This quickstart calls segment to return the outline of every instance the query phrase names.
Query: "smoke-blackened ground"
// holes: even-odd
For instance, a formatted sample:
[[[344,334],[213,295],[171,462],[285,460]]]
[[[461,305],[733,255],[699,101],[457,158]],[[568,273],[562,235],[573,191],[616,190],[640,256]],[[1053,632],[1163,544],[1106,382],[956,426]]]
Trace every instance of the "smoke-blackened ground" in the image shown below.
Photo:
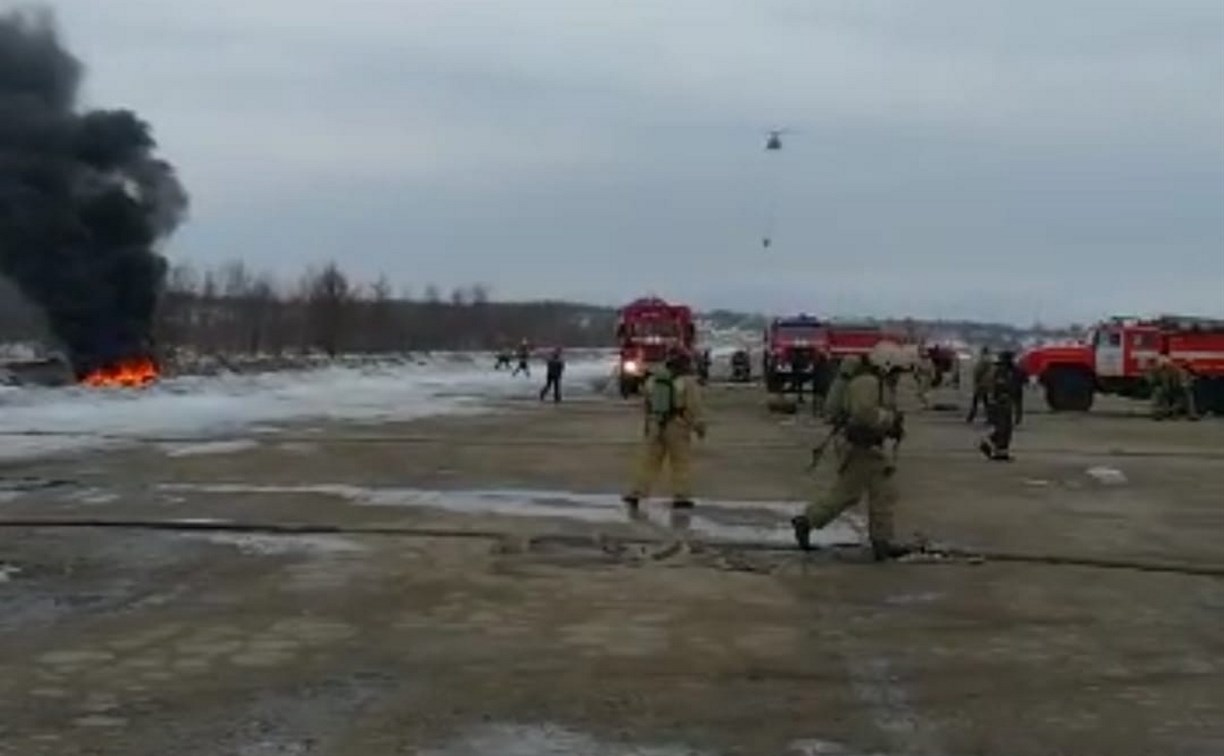
[[[0,273],[9,277],[44,311],[51,330],[64,347],[79,376],[113,361],[150,354],[152,317],[167,264],[155,247],[179,225],[187,206],[187,196],[171,165],[158,157],[149,125],[128,110],[79,111],[76,103],[84,66],[62,45],[49,12],[13,11],[0,15]]]
[[[658,501],[637,518],[614,506],[641,429],[636,408],[593,394],[556,408],[526,396],[485,398],[498,412],[360,424],[321,419],[218,441],[150,442],[83,456],[8,464],[0,513],[6,518],[110,518],[312,524],[434,533],[433,537],[331,533],[189,533],[11,528],[0,531],[0,560],[8,565],[0,592],[0,751],[16,754],[271,754],[492,756],[546,754],[685,756],[947,754],[1078,755],[1216,754],[1224,744],[1224,707],[1220,700],[1224,582],[1201,575],[1003,563],[863,564],[852,551],[840,558],[718,548],[705,523],[782,533],[793,502],[806,489],[807,445],[822,429],[763,412],[759,388],[718,387],[710,393],[711,436],[699,450],[699,509],[676,519]],[[1116,403],[1089,417],[1031,414],[1017,436],[1015,464],[988,464],[973,450],[975,436],[958,415],[915,414],[902,456],[900,528],[994,550],[1219,568],[1224,519],[1224,427],[1217,422],[1155,424]],[[859,522],[839,523],[847,540],[858,536]]]

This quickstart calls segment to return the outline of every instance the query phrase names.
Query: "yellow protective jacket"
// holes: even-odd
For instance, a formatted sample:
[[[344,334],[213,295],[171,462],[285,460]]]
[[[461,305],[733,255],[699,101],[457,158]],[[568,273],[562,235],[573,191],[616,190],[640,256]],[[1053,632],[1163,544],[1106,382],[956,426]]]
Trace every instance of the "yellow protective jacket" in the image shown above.
[[[994,364],[990,359],[979,359],[975,365],[973,371],[973,381],[975,390],[985,392],[989,387]]]
[[[673,383],[673,400],[676,414],[666,422],[670,423],[682,423],[691,431],[704,434],[706,428],[700,390],[698,383],[694,376],[684,374],[672,376],[669,372],[650,373],[643,386],[645,419],[647,430],[659,430],[659,419],[653,414],[650,401],[656,380],[670,377]]]
[[[857,357],[847,357],[842,360],[838,366],[836,375],[829,387],[825,400],[825,414],[829,422],[833,424],[840,424],[845,422],[845,403],[847,387],[851,380],[863,370],[863,365],[861,359]]]
[[[853,446],[870,447],[879,445],[895,431],[898,417],[896,406],[895,394],[882,378],[873,372],[864,372],[855,377],[847,384],[843,402],[842,412],[845,419],[845,437]]]

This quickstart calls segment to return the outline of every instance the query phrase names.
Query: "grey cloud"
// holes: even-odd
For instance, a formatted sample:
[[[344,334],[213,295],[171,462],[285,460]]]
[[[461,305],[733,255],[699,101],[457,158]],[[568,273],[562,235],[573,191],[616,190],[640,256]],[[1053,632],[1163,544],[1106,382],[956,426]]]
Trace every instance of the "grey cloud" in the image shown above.
[[[88,89],[99,101],[133,105],[152,121],[165,152],[177,162],[195,197],[194,221],[176,239],[176,255],[206,261],[238,255],[280,269],[333,257],[368,276],[383,270],[408,284],[487,281],[501,294],[587,297],[610,303],[652,288],[712,305],[972,315],[1026,319],[1038,308],[1048,320],[1139,308],[1224,312],[1224,21],[1224,6],[1213,0],[1042,0],[1021,4],[907,0],[608,2],[550,0],[492,3],[443,1],[60,0],[67,37],[94,69]],[[761,250],[770,157],[780,157],[776,247]],[[796,129],[781,157],[762,154],[762,129],[781,122]]]

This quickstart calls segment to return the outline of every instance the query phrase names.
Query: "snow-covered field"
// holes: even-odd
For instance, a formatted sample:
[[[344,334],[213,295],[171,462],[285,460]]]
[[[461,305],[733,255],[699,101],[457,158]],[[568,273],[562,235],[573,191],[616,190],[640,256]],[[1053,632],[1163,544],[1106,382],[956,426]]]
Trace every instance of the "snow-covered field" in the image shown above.
[[[0,460],[33,457],[141,440],[230,438],[268,430],[280,424],[310,420],[370,423],[442,414],[480,411],[484,400],[534,396],[543,382],[543,366],[534,366],[530,380],[491,370],[492,360],[477,355],[471,359],[445,358],[422,364],[333,367],[307,371],[169,379],[145,390],[101,390],[77,387],[55,389],[0,387]],[[565,375],[566,391],[571,394],[595,391],[612,372],[612,359],[600,356],[570,362]]]

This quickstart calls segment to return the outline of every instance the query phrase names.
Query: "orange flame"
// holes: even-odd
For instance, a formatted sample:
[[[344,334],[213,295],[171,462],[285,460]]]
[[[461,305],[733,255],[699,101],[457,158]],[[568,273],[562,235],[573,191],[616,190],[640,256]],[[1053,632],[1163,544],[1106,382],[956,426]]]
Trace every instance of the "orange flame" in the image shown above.
[[[97,388],[139,388],[147,386],[156,380],[159,375],[158,366],[149,358],[136,358],[118,362],[109,366],[93,371],[82,379],[82,385]]]

